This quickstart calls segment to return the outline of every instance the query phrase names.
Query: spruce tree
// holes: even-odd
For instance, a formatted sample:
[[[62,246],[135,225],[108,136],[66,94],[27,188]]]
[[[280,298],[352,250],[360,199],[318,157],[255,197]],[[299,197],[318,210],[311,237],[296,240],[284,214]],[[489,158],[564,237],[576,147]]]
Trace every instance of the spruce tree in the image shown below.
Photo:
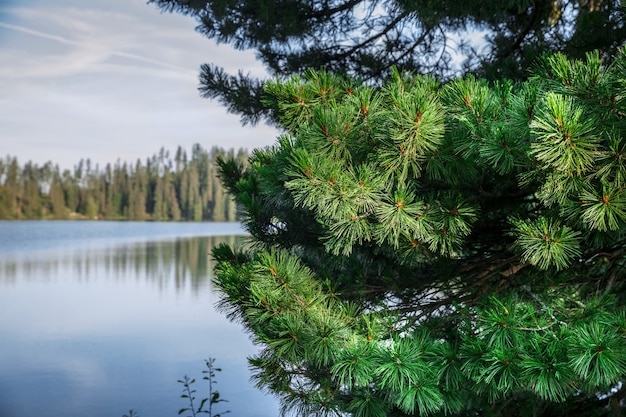
[[[492,416],[623,415],[626,388],[626,52],[622,49],[609,66],[602,63],[599,53],[589,53],[584,60],[571,60],[560,54],[541,57],[527,82],[489,82],[469,75],[443,84],[433,77],[397,71],[379,88],[352,79],[315,71],[265,84],[285,131],[273,147],[254,150],[247,167],[234,159],[220,162],[222,180],[239,204],[252,244],[235,248],[223,244],[212,252],[217,262],[215,282],[222,295],[220,306],[232,319],[242,322],[261,351],[249,360],[258,386],[280,397],[283,410],[300,415],[349,415],[364,417],[423,415]]]
[[[5,209],[3,210],[5,214],[4,219],[21,219],[21,213],[19,201],[19,167],[17,158],[7,156],[2,174],[2,179],[3,183],[2,190],[2,202]]]
[[[23,214],[26,219],[32,219],[41,217],[42,211],[42,202],[40,197],[39,182],[39,173],[36,166],[30,161],[25,164],[25,165],[22,171],[23,189]]]
[[[54,219],[65,219],[67,216],[67,209],[63,190],[61,174],[60,175],[58,166],[55,166],[52,176],[52,180],[49,192],[50,204],[50,211]]]

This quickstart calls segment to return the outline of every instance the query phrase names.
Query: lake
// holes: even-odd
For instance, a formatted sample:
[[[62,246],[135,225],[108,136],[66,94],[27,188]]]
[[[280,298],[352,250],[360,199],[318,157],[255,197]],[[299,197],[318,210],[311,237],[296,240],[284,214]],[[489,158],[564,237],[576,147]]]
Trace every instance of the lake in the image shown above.
[[[278,403],[274,398],[256,389],[250,381],[247,360],[256,350],[240,325],[232,322],[214,308],[219,296],[211,287],[212,264],[209,253],[214,246],[223,242],[232,244],[245,239],[239,223],[178,223],[79,221],[0,221],[0,417],[121,417],[132,409],[141,417],[178,416],[178,410],[188,405],[180,398],[183,386],[176,382],[185,375],[196,378],[197,400],[208,396],[208,384],[202,380],[205,359],[213,357],[222,371],[217,373],[217,389],[228,402],[219,404],[217,411],[230,410],[233,417],[273,417],[278,415]]]

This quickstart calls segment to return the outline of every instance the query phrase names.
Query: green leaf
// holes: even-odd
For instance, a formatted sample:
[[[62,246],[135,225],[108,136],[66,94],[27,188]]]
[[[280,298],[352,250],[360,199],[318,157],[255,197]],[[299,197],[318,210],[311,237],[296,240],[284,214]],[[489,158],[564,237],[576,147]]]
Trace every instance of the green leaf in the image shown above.
[[[378,396],[368,391],[365,392],[357,391],[353,396],[348,406],[349,410],[354,413],[354,417],[387,417],[390,407],[386,401]]]
[[[389,389],[393,391],[403,391],[409,387],[414,385],[427,376],[434,377],[434,371],[424,359],[426,352],[432,342],[426,340],[427,336],[421,332],[413,337],[394,338],[389,347],[377,349],[376,354],[378,362],[378,366],[375,370],[375,374],[380,382],[380,387],[384,389]]]
[[[442,395],[436,387],[417,384],[401,391],[395,403],[402,411],[408,414],[428,415],[437,411],[443,406],[443,402]]]
[[[574,371],[588,384],[591,389],[598,387],[605,387],[610,384],[616,383],[626,372],[626,340],[615,328],[603,326],[595,322],[575,329],[570,340],[569,353],[571,357],[570,363]]]
[[[531,131],[535,136],[535,140],[531,146],[534,155],[541,163],[554,170],[567,173],[573,172],[579,175],[590,171],[594,164],[599,140],[594,118],[584,114],[583,108],[575,102],[573,98],[551,92],[547,92],[541,101],[539,108],[530,125]]]
[[[589,192],[583,193],[581,197],[582,203],[582,220],[593,230],[598,230],[603,232],[619,230],[623,226],[626,221],[626,191],[622,188],[617,188],[606,184],[603,188],[601,195]]]
[[[515,349],[495,347],[489,356],[485,358],[486,366],[482,372],[482,376],[483,382],[490,385],[495,388],[499,396],[505,396],[520,387],[521,383],[520,379],[519,358]]]
[[[199,412],[201,412],[204,406],[208,399],[209,398],[203,398],[200,403],[197,410]]]
[[[528,220],[511,219],[511,222],[516,228],[514,233],[517,238],[515,243],[522,253],[522,260],[538,267],[544,270],[553,267],[559,270],[563,269],[567,267],[581,256],[580,243],[580,239],[581,233],[573,230],[567,226],[562,226],[560,222],[543,217],[534,221]]]
[[[545,400],[555,402],[561,402],[566,400],[568,396],[576,392],[576,387],[575,382],[577,378],[568,362],[566,345],[557,340],[538,338],[532,338],[527,352],[524,356],[520,366],[522,370],[521,375],[525,385],[529,387],[536,395]]]
[[[348,389],[364,387],[370,382],[373,374],[373,370],[371,354],[371,344],[359,344],[341,354],[337,361],[333,365],[331,369],[333,376],[341,386],[345,386]]]

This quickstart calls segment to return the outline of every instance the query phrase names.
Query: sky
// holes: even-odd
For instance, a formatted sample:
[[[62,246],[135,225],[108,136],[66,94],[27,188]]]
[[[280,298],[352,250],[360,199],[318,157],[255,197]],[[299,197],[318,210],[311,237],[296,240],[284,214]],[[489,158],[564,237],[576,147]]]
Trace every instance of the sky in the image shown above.
[[[71,169],[83,158],[103,168],[107,163],[144,161],[164,148],[173,154],[180,145],[190,153],[192,145],[198,142],[205,150],[214,147],[252,149],[274,144],[278,130],[261,123],[256,126],[242,126],[238,115],[230,114],[216,101],[201,98],[197,89],[200,64],[212,62],[235,74],[239,69],[261,78],[267,75],[261,63],[255,59],[252,51],[238,51],[205,38],[194,30],[196,23],[191,17],[162,12],[146,0],[0,0],[0,159],[9,155],[17,158],[21,166],[29,160],[39,165],[51,161],[62,169]]]

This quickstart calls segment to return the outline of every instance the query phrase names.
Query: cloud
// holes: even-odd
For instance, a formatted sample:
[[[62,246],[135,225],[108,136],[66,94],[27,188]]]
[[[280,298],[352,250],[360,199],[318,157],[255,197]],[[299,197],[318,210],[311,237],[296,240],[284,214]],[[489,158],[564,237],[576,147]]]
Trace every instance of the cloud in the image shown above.
[[[13,30],[40,37],[56,41],[67,44],[72,44],[76,45],[78,43],[69,39],[65,38],[61,36],[53,35],[45,33],[35,30],[27,28],[22,26],[9,24],[10,23],[0,22],[0,27],[3,27],[7,29]]]
[[[4,7],[0,16],[0,76],[0,143],[3,153],[19,157],[21,162],[28,160],[41,163],[51,160],[69,168],[81,158],[88,158],[103,165],[118,159],[129,160],[144,159],[162,147],[173,151],[179,144],[188,150],[194,142],[209,148],[213,146],[253,148],[273,143],[277,131],[266,126],[242,128],[237,115],[229,115],[217,102],[201,99],[197,91],[199,66],[205,62],[214,61],[232,73],[240,69],[258,76],[266,76],[262,65],[254,59],[252,52],[240,52],[223,45],[219,46],[194,31],[195,22],[188,17],[161,13],[141,0],[97,0],[88,2],[23,0],[18,7]]]
[[[148,50],[156,50],[159,45],[151,45],[139,40],[137,31],[114,31],[115,27],[142,27],[141,22],[124,15],[103,12],[95,14],[92,10],[60,9],[49,12],[17,9],[15,15],[30,22],[48,19],[48,25],[56,23],[52,33],[21,25],[0,22],[0,27],[27,35],[33,39],[24,39],[22,44],[27,46],[25,54],[24,47],[3,50],[4,61],[12,64],[0,69],[0,77],[16,78],[68,76],[87,71],[102,72],[97,66],[106,64],[112,57],[118,56],[157,67],[175,71],[186,76],[196,76],[195,71],[190,68],[146,55],[132,52],[136,45],[142,44],[142,48]],[[35,40],[38,38],[71,47],[61,52],[56,48],[47,51]],[[147,33],[153,33],[154,29],[145,27]],[[108,69],[113,73],[116,67],[108,65]],[[39,64],[35,64],[33,57],[37,59]],[[59,34],[66,32],[70,34]]]
[[[78,70],[91,70],[93,66],[104,63],[113,56],[121,56],[133,60],[197,76],[196,68],[202,63],[215,57],[219,58],[220,64],[228,71],[234,72],[242,68],[259,76],[265,75],[262,64],[256,61],[252,52],[235,51],[224,45],[218,45],[194,32],[195,21],[185,17],[176,15],[162,15],[146,6],[141,15],[106,11],[96,9],[54,6],[38,9],[20,8],[10,9],[13,19],[24,23],[20,24],[0,22],[0,27],[26,35],[33,39],[22,38],[21,47],[3,48],[3,53],[21,54],[6,57],[5,62],[11,62],[10,68],[21,70],[8,73],[5,67],[2,76],[54,76],[63,75],[59,62],[66,62],[67,75],[73,75]],[[22,61],[24,50],[36,54],[41,61],[41,68],[51,63],[56,71],[33,69],[31,63]],[[37,38],[58,43],[70,47],[63,55],[53,48],[51,52],[37,42]],[[178,25],[163,27],[165,19],[178,20]],[[198,63],[192,68],[178,64],[192,61]]]
[[[104,65],[112,57],[117,56],[171,70],[187,75],[196,76],[196,72],[188,68],[134,53],[115,50],[115,45],[108,45],[100,41],[91,43],[78,41],[21,26],[0,22],[0,27],[67,45],[76,46],[74,50],[61,56],[51,56],[44,63],[52,64],[52,68],[48,64],[44,69],[29,62],[21,61],[29,65],[23,65],[18,72],[15,67],[0,68],[0,77],[49,77],[63,75],[70,75],[98,64]],[[11,62],[15,63],[20,61],[6,59],[5,62]],[[108,66],[111,71],[115,66]],[[62,61],[66,65],[59,65]],[[53,68],[58,68],[57,72]]]

